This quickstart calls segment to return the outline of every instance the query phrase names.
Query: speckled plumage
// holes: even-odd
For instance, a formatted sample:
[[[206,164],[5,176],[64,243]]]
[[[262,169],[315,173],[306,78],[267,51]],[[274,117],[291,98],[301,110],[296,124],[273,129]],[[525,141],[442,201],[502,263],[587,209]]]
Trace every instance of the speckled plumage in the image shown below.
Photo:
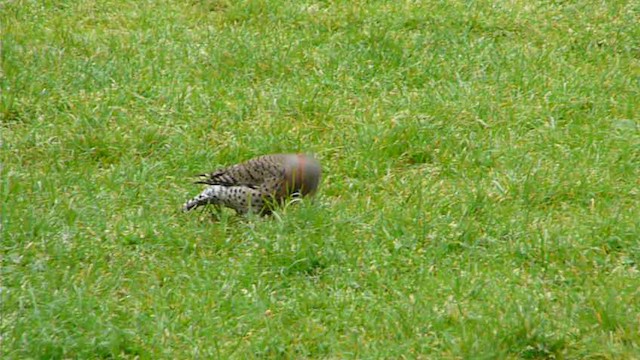
[[[287,196],[304,196],[315,192],[320,181],[321,171],[319,163],[310,155],[298,154],[276,154],[262,156],[206,174],[200,175],[203,179],[195,183],[210,185],[205,190],[184,205],[184,211],[188,211],[203,205],[210,204],[221,205],[234,209],[241,214],[252,212],[266,214],[271,211],[271,205],[281,203]]]

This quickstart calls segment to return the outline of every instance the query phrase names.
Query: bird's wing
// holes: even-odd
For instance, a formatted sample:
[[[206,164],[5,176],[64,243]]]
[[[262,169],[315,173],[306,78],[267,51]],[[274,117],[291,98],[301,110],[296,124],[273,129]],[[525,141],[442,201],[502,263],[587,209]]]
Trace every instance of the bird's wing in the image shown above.
[[[282,195],[282,190],[284,187],[285,180],[283,176],[271,176],[266,178],[265,178],[258,188],[259,192],[264,196],[278,196]]]
[[[230,186],[246,186],[254,189],[260,187],[269,179],[274,178],[279,176],[283,176],[283,170],[273,164],[263,159],[258,158],[239,164],[217,170],[211,173],[198,175],[202,178],[197,183],[200,184]]]
[[[213,185],[230,186],[245,186],[254,187],[259,185],[259,179],[253,179],[248,171],[241,169],[236,169],[232,167],[217,170],[213,172],[199,175],[200,179],[194,183],[199,184]]]

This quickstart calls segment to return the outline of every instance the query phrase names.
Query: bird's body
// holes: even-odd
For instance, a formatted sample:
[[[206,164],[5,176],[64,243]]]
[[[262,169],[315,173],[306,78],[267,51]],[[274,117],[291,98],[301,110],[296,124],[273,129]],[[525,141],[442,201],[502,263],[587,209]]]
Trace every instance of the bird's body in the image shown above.
[[[203,179],[197,183],[209,185],[205,190],[184,205],[184,210],[188,211],[200,206],[208,204],[222,205],[234,209],[241,214],[252,212],[265,214],[271,212],[271,206],[281,202],[288,196],[304,195],[313,194],[317,189],[321,175],[321,169],[319,164],[311,155],[297,154],[275,154],[258,157],[245,162],[202,175]]]

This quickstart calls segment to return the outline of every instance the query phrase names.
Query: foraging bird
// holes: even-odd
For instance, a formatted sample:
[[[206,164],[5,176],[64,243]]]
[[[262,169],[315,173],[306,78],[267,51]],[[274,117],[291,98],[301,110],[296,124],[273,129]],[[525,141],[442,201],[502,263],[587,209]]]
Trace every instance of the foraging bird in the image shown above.
[[[321,179],[321,166],[311,155],[297,154],[274,154],[257,157],[239,164],[217,170],[211,173],[199,175],[203,178],[195,183],[209,185],[205,190],[184,205],[183,210],[188,211],[206,204],[222,205],[234,209],[240,214],[251,212],[266,214],[271,213],[272,205],[280,204],[289,196],[302,196],[314,194]]]

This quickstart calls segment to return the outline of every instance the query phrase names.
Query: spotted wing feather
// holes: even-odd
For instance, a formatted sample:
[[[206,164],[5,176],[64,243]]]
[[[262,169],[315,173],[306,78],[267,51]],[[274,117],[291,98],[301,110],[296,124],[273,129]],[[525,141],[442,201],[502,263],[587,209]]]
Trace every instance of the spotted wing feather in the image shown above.
[[[204,179],[195,182],[199,184],[229,186],[245,186],[255,188],[264,183],[266,179],[273,177],[281,176],[284,171],[277,155],[272,155],[268,156],[264,156],[249,160],[243,163],[220,169],[208,174],[199,175]]]

